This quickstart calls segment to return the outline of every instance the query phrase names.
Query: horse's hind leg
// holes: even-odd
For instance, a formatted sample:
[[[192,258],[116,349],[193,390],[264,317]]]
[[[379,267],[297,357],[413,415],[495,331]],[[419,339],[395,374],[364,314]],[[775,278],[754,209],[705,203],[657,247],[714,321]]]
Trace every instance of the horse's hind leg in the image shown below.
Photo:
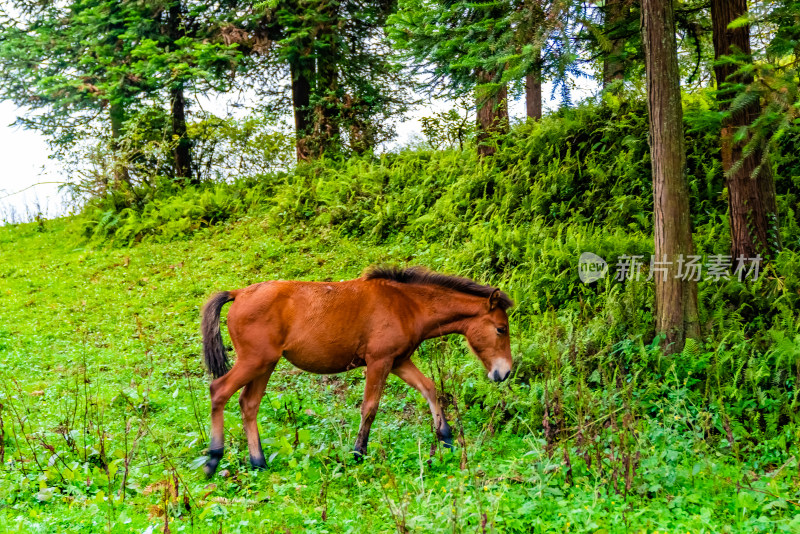
[[[223,455],[224,449],[224,408],[231,396],[238,390],[258,376],[264,374],[265,370],[264,365],[256,365],[241,363],[241,357],[229,372],[221,377],[214,380],[210,385],[211,407],[211,442],[209,448],[209,459],[204,468],[207,477],[213,475]]]
[[[250,462],[253,468],[262,469],[266,469],[266,463],[263,452],[259,435],[257,421],[257,417],[261,401],[265,391],[266,386],[277,362],[273,362],[265,373],[257,377],[244,386],[239,398],[239,402],[242,414],[245,432],[247,437]]]
[[[447,448],[452,449],[452,432],[445,418],[443,411],[439,405],[434,382],[426,376],[408,359],[392,370],[392,372],[412,387],[418,390],[428,402],[433,417],[434,427],[438,440],[444,443]]]

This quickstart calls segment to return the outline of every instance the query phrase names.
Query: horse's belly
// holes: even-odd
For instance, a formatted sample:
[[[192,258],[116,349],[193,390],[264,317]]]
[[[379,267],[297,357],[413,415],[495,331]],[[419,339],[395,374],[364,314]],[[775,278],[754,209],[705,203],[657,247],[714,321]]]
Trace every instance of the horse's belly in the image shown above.
[[[287,350],[282,354],[286,359],[297,368],[308,372],[320,374],[334,374],[344,372],[365,365],[365,360],[353,350],[350,354],[345,353],[339,354],[328,352],[319,352],[311,350]]]

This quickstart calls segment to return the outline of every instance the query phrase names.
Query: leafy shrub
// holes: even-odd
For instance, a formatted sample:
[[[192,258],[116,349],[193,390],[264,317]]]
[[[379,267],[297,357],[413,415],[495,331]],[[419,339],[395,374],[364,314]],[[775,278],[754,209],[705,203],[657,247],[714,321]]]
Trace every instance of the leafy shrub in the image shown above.
[[[269,174],[234,183],[219,183],[158,194],[141,207],[116,211],[100,204],[86,213],[86,234],[127,244],[140,240],[170,240],[228,219],[258,212],[273,226],[299,239],[320,229],[369,244],[396,243],[400,250],[413,250],[407,261],[422,255],[430,266],[503,286],[517,302],[513,318],[519,332],[514,344],[518,353],[517,380],[531,383],[545,375],[545,386],[523,404],[532,414],[552,401],[541,396],[557,395],[559,403],[577,402],[578,391],[589,399],[607,394],[608,377],[623,374],[646,395],[670,373],[677,384],[686,380],[691,401],[718,411],[718,432],[724,435],[723,421],[735,436],[756,441],[776,436],[781,422],[794,419],[798,400],[795,385],[800,368],[795,349],[800,331],[794,312],[800,305],[796,278],[800,254],[790,246],[768,266],[757,284],[728,280],[701,282],[699,296],[705,339],[687,344],[687,355],[664,358],[653,325],[653,288],[644,271],[639,281],[616,282],[609,277],[591,286],[580,282],[576,264],[582,251],[594,252],[612,263],[621,255],[649,256],[652,251],[652,199],[645,104],[635,101],[629,104],[601,107],[589,105],[563,110],[538,122],[516,126],[493,159],[480,161],[472,150],[406,150],[377,157],[356,157],[344,160],[322,159],[295,167],[291,172]],[[726,254],[729,243],[722,174],[716,157],[718,124],[705,112],[687,113],[687,154],[696,246],[699,254]],[[792,236],[798,224],[792,211],[782,221],[783,234]],[[794,192],[784,188],[780,200],[783,207]],[[493,392],[481,391],[474,397],[492,399]]]
[[[127,245],[144,240],[166,241],[190,235],[196,230],[216,224],[257,209],[270,190],[270,182],[249,179],[231,183],[213,183],[173,190],[171,196],[163,193],[171,188],[166,184],[160,188],[158,194],[148,202],[138,207],[131,206],[118,210],[112,206],[107,198],[89,204],[82,215],[83,234],[90,239],[109,240],[122,245]]]

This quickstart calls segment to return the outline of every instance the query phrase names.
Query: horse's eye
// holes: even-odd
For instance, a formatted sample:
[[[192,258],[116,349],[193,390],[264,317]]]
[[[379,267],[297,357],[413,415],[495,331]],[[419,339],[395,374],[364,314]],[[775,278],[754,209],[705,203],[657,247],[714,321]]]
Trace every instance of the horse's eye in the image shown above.
[[[505,335],[507,332],[508,331],[506,327],[498,327],[496,330],[499,335]]]

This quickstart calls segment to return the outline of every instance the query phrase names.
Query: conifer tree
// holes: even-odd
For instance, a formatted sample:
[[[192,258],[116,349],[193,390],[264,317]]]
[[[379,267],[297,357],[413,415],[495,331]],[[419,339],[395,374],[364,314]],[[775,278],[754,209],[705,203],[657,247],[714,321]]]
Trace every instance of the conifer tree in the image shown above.
[[[741,105],[730,106],[734,99],[742,89],[754,81],[750,40],[750,24],[740,22],[747,16],[747,2],[743,0],[712,0],[711,7],[715,60],[714,70],[718,89],[719,108],[726,114],[721,133],[722,161],[728,192],[732,258],[754,258],[758,255],[768,256],[780,247],[777,225],[776,195],[771,163],[763,157],[763,143],[745,151],[749,138],[737,139],[737,132],[755,122],[761,111],[758,97],[746,98]]]
[[[430,0],[401,0],[397,14],[390,18],[389,31],[395,45],[413,66],[412,73],[423,77],[423,88],[432,94],[458,98],[474,92],[476,100],[479,155],[491,155],[494,151],[493,140],[507,129],[507,96],[510,84],[518,87],[525,81],[528,116],[535,118],[541,117],[541,80],[548,76],[562,82],[574,66],[575,55],[570,40],[565,38],[571,29],[569,18],[570,2],[537,2],[530,0],[499,0],[477,3],[466,0],[451,0],[447,2],[434,2]]]
[[[131,185],[130,167],[120,152],[120,144],[130,119],[154,104],[169,109],[170,127],[164,134],[174,140],[174,175],[185,183],[192,182],[190,142],[186,137],[185,91],[192,87],[224,86],[227,75],[224,69],[235,61],[237,53],[214,36],[214,15],[202,3],[190,4],[185,0],[153,0],[142,2],[127,2],[116,0],[76,0],[66,3],[31,4],[13,1],[3,9],[0,33],[0,60],[6,68],[0,74],[0,98],[11,100],[28,111],[21,122],[48,135],[55,146],[67,150],[82,136],[97,136],[95,129],[97,124],[107,131],[108,145],[112,154],[112,172],[103,187],[112,190]]]
[[[256,91],[271,93],[272,98],[280,101],[283,95],[272,87],[260,87],[266,78],[274,82],[286,74],[290,81],[289,98],[295,125],[297,158],[302,161],[345,152],[363,153],[390,137],[393,131],[387,119],[406,110],[409,100],[405,83],[400,77],[401,67],[391,49],[385,44],[384,23],[396,3],[392,0],[370,2],[361,0],[281,0],[266,5],[254,2],[239,2],[236,7],[248,13],[231,34],[231,42],[237,42],[247,55],[246,76]]]

